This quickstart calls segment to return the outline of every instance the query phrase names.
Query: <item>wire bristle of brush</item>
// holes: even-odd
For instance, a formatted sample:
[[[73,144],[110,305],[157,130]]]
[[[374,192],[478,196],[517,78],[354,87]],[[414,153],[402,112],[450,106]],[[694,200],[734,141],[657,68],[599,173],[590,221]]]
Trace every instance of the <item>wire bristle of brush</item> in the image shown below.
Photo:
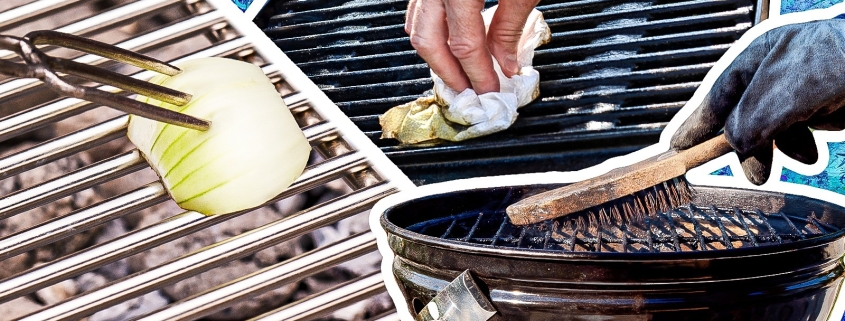
[[[628,225],[644,223],[646,218],[655,219],[659,213],[665,213],[690,204],[692,197],[692,191],[689,184],[684,177],[679,177],[635,193],[604,204],[599,205],[580,212],[574,213],[558,219],[561,223],[561,227],[566,231],[581,232],[596,232],[603,227]]]

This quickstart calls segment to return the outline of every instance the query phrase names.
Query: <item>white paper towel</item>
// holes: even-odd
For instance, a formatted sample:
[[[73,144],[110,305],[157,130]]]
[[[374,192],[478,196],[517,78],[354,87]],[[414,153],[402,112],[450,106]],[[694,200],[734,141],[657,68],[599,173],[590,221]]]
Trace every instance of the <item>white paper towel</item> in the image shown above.
[[[459,93],[447,87],[440,77],[431,71],[434,87],[435,97],[425,97],[404,105],[395,107],[379,118],[383,129],[382,138],[395,138],[406,144],[423,142],[440,139],[454,141],[460,141],[486,135],[506,129],[512,125],[518,116],[517,109],[529,103],[539,95],[539,73],[531,66],[535,48],[550,40],[551,33],[539,10],[534,9],[528,19],[520,40],[517,58],[520,69],[520,73],[510,78],[505,77],[497,61],[491,57],[495,70],[499,77],[500,91],[477,95],[473,89],[467,89]],[[488,28],[498,5],[482,12],[485,24]]]

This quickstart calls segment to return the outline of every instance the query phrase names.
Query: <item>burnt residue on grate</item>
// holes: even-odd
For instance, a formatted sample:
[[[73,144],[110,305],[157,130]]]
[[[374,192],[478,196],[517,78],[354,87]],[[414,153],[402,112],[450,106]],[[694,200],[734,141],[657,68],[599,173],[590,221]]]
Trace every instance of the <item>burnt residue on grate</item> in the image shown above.
[[[622,1],[614,0],[542,1],[539,6],[553,33],[551,42],[537,49],[534,64],[541,75],[541,96],[537,101],[521,109],[518,121],[506,131],[471,141],[433,145],[399,146],[395,140],[382,140],[377,117],[390,108],[424,95],[432,86],[427,65],[414,51],[403,28],[406,1],[308,1],[271,1],[256,21],[284,52],[411,178],[422,184],[451,179],[499,174],[580,169],[656,142],[663,127],[690,97],[714,62],[752,25],[753,3],[745,0],[691,0]]]
[[[420,234],[463,243],[508,248],[543,250],[555,252],[684,252],[717,250],[753,247],[787,243],[825,235],[841,229],[819,221],[815,216],[801,217],[788,215],[782,212],[768,213],[762,211],[691,204],[670,211],[650,215],[645,218],[631,221],[604,223],[596,221],[588,225],[569,224],[568,219],[563,218],[527,226],[518,226],[510,223],[504,211],[468,212],[421,222],[410,225],[406,229]]]

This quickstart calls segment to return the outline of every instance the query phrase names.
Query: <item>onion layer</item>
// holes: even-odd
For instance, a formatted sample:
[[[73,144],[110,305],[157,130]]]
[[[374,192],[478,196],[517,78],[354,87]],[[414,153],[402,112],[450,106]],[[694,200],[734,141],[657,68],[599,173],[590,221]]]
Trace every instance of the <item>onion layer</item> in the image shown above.
[[[158,75],[149,82],[191,94],[193,98],[185,106],[177,106],[144,97],[138,98],[145,102],[211,121],[210,130],[203,132],[163,123],[132,115],[129,122],[128,137],[138,148],[159,176],[172,197],[182,208],[209,215],[230,213],[260,206],[285,190],[304,170],[311,148],[296,122],[273,85],[259,67],[252,64],[226,58],[204,58],[188,61],[178,66],[183,72],[174,76]]]

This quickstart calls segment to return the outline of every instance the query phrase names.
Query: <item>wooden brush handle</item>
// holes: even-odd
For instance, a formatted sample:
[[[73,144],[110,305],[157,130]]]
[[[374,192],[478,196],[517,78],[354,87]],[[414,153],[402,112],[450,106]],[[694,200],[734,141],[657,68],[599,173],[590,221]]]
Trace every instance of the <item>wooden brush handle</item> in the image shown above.
[[[717,136],[690,148],[679,152],[678,157],[682,158],[687,171],[690,169],[697,167],[714,159],[733,151],[733,147],[728,142],[724,134],[721,134]]]
[[[519,225],[530,224],[556,218],[580,211],[624,197],[683,175],[689,170],[732,151],[733,150],[723,134],[683,151],[670,151],[632,165],[616,169],[600,176],[529,197],[509,206],[506,211],[512,223]]]

